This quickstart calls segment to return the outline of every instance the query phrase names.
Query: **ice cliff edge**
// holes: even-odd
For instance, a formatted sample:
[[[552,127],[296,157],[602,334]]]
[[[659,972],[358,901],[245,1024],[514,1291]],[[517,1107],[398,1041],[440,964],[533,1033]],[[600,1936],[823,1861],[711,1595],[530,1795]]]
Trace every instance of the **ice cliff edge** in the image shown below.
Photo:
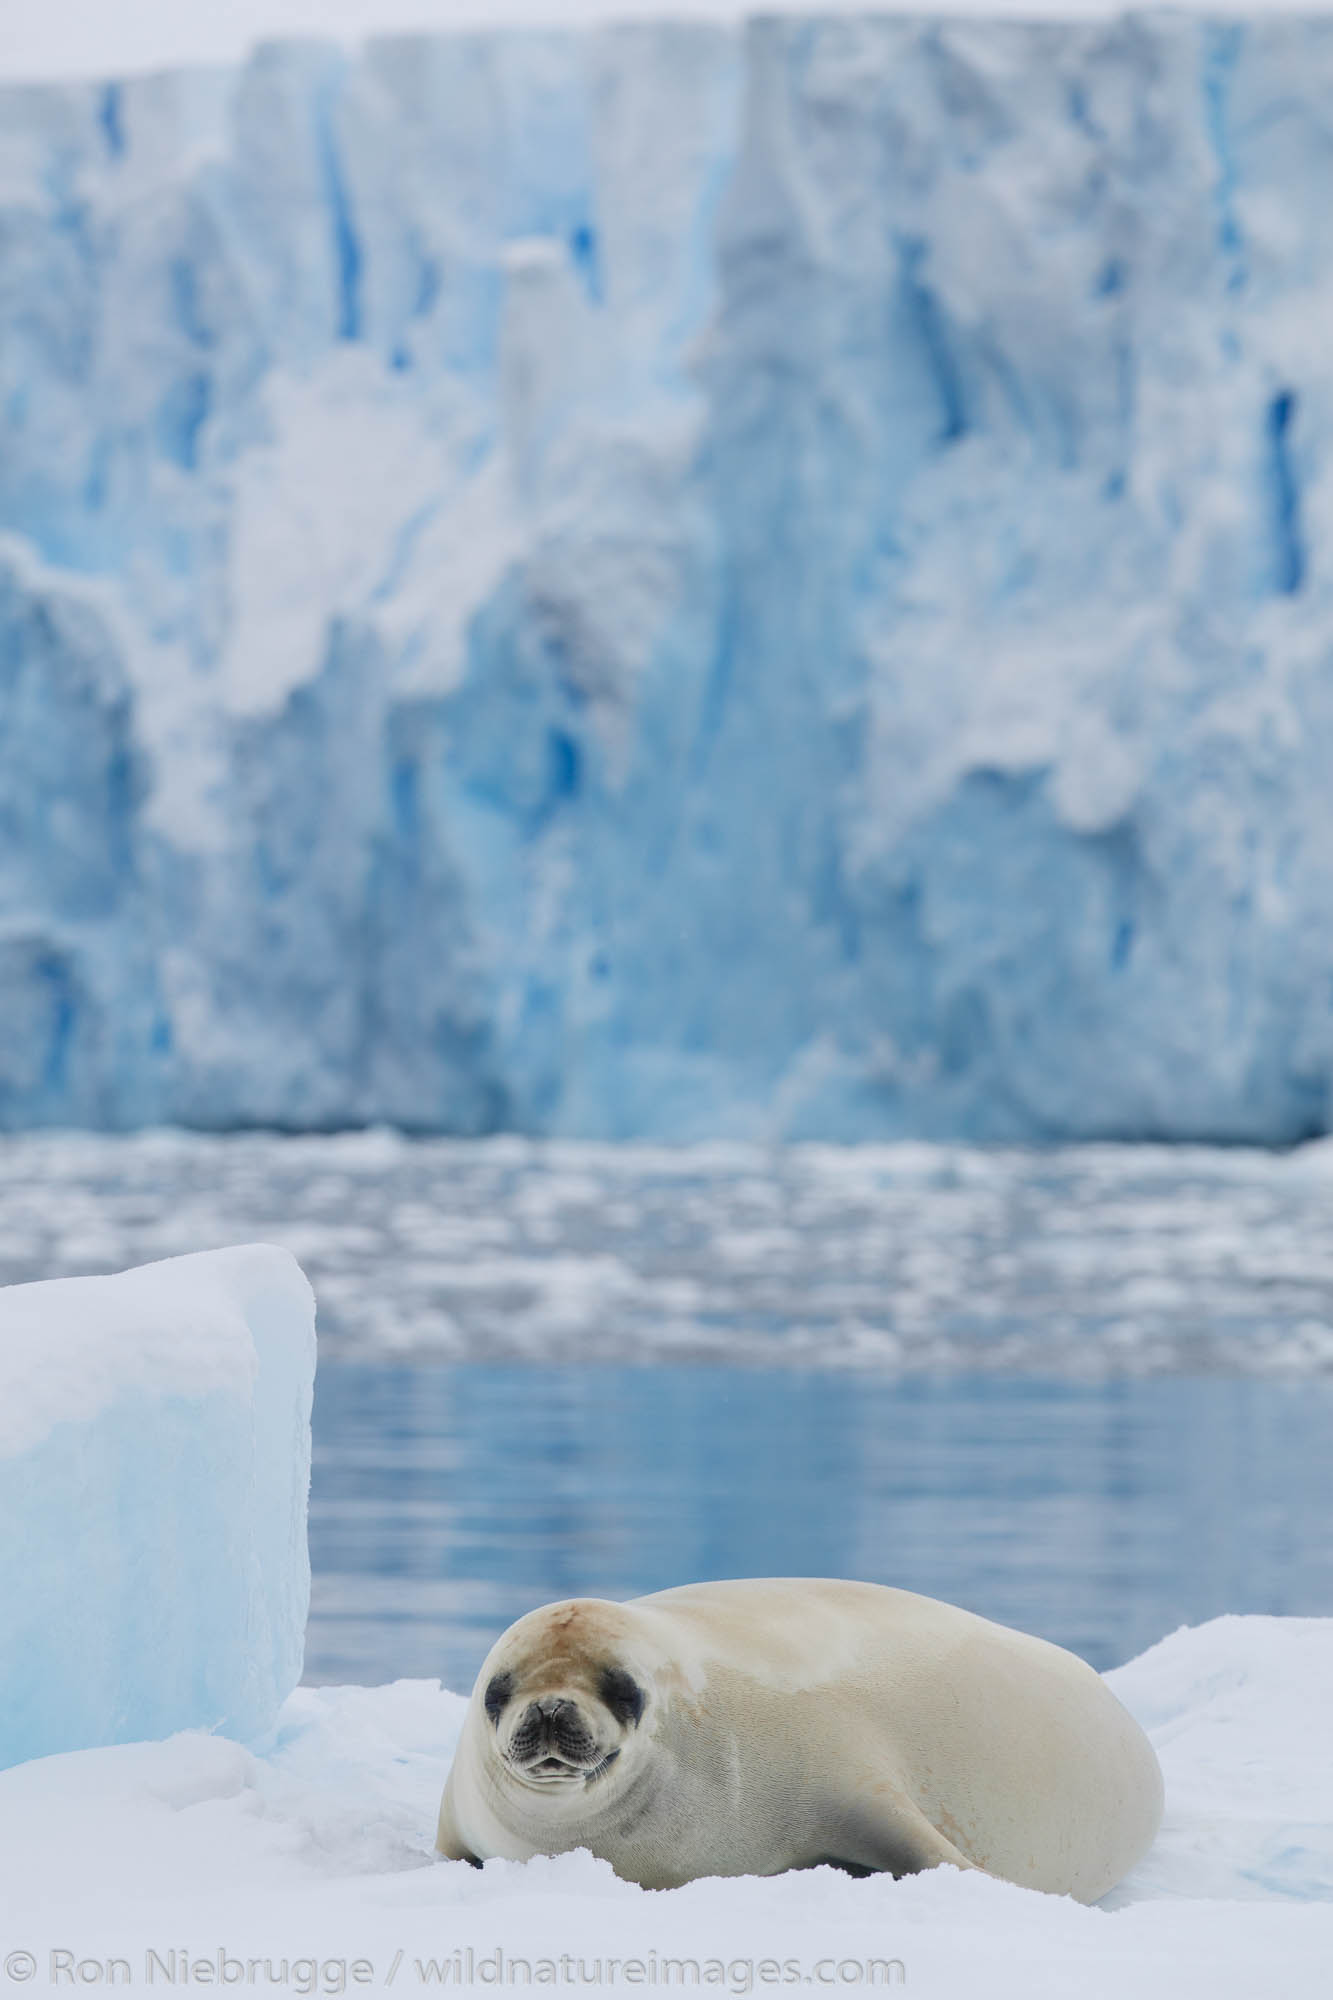
[[[318,45],[273,45],[241,69],[0,92],[0,1123],[399,1124],[622,1135],[1294,1138],[1327,1129],[1333,1056],[1333,343],[1333,21],[1158,16],[1076,25],[834,18],[389,40],[352,59]]]

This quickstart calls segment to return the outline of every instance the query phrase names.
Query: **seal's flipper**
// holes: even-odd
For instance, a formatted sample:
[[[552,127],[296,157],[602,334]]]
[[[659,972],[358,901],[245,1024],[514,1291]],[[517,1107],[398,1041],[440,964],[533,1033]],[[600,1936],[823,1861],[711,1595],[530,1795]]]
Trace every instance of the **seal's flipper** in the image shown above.
[[[830,1865],[855,1875],[884,1872],[899,1878],[947,1863],[968,1871],[978,1866],[933,1826],[919,1809],[903,1801],[896,1801],[875,1818],[861,1810],[854,1818],[844,1818],[826,1853],[819,1855],[809,1865]]]
[[[437,1831],[436,1850],[443,1858],[465,1861],[476,1867],[481,1867],[481,1860],[461,1838],[454,1823],[447,1786],[440,1809]]]

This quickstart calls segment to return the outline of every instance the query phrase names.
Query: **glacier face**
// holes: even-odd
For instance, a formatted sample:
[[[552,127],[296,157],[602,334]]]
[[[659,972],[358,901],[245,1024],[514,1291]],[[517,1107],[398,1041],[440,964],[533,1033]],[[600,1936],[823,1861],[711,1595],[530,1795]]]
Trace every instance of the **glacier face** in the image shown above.
[[[353,59],[316,44],[267,46],[243,68],[0,93],[0,1126],[395,1122],[418,1129],[624,1135],[1294,1138],[1327,1128],[1333,1056],[1333,467],[1332,21],[1159,16],[1075,25],[826,18],[384,40]]]

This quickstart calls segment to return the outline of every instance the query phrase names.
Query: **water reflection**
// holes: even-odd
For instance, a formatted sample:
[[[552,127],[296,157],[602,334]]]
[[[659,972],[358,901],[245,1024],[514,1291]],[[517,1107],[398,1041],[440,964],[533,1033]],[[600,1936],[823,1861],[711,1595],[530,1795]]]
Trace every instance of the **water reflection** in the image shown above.
[[[1309,1526],[1327,1519],[1333,1492],[1333,1382],[1208,1377],[1082,1383],[984,1375],[926,1380],[780,1369],[338,1365],[320,1373],[310,1540],[315,1579],[306,1676],[315,1682],[429,1676],[466,1689],[497,1631],[532,1605],[575,1593],[628,1596],[693,1578],[759,1574],[853,1575],[939,1595],[1070,1645],[1102,1668],[1129,1657],[1176,1626],[1230,1611],[1333,1613],[1333,1548]]]

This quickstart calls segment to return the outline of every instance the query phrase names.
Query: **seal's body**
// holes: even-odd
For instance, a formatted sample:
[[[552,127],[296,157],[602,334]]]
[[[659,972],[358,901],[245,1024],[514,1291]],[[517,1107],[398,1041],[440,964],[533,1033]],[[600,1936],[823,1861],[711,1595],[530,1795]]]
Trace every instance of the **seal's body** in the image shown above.
[[[688,1585],[621,1604],[586,1598],[541,1608],[520,1620],[498,1640],[479,1675],[442,1800],[437,1847],[451,1859],[526,1858],[586,1847],[643,1887],[671,1887],[704,1875],[766,1874],[829,1863],[858,1872],[912,1873],[944,1861],[1089,1902],[1105,1894],[1149,1847],[1161,1818],[1162,1778],[1149,1741],[1090,1666],[1063,1649],[931,1599],[863,1582],[787,1579]]]

